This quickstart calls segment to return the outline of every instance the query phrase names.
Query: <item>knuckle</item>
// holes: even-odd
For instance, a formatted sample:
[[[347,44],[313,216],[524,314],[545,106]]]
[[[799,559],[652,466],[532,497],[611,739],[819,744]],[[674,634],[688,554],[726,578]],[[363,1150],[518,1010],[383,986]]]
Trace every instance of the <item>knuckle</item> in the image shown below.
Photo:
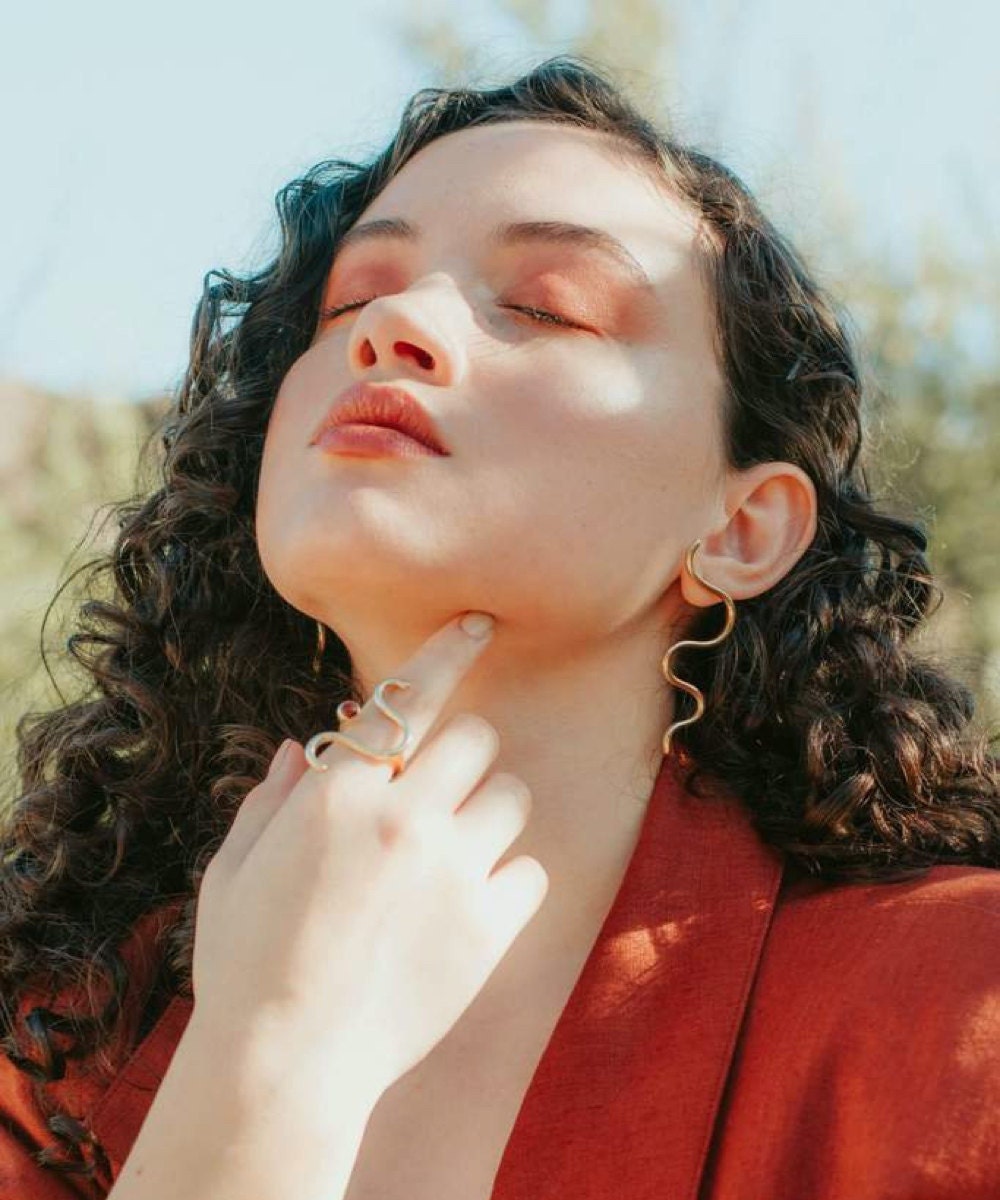
[[[520,777],[511,773],[501,772],[495,778],[505,795],[510,796],[516,802],[522,813],[526,816],[531,812],[533,801],[532,793],[527,783]]]
[[[474,713],[460,713],[453,718],[451,725],[454,732],[477,747],[481,747],[494,755],[500,750],[500,735],[494,726],[484,718]]]
[[[522,824],[526,824],[531,814],[533,805],[533,801],[530,790],[522,783],[514,792],[519,808]]]
[[[378,839],[383,848],[390,851],[417,844],[421,844],[428,838],[431,827],[434,823],[429,813],[417,806],[404,805],[387,809],[377,816],[376,827]]]

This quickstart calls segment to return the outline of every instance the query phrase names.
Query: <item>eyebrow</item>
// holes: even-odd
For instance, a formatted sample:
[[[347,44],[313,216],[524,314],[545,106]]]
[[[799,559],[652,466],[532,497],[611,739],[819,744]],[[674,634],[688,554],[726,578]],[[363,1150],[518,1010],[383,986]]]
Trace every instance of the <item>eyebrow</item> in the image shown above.
[[[526,221],[499,225],[492,230],[489,236],[490,243],[497,246],[531,243],[560,243],[598,252],[615,261],[636,285],[651,293],[655,292],[652,281],[638,261],[621,241],[605,230],[565,221]],[[391,240],[418,241],[420,236],[419,230],[411,223],[399,217],[373,220],[353,227],[344,233],[337,246],[338,253],[348,246],[370,241]]]

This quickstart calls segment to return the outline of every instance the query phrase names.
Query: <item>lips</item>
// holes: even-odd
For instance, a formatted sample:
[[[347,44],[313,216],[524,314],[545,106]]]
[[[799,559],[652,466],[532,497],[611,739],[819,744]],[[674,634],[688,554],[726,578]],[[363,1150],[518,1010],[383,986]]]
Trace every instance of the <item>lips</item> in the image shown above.
[[[351,386],[337,398],[317,429],[310,444],[314,444],[325,431],[341,425],[354,424],[376,425],[396,430],[417,441],[438,454],[447,455],[451,454],[431,417],[413,395],[398,387],[361,382]]]

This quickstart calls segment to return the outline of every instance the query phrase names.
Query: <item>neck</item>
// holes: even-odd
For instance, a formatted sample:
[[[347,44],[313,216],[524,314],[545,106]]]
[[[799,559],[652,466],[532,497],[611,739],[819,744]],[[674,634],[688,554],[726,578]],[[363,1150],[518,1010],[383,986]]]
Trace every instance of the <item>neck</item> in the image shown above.
[[[525,829],[499,860],[498,867],[524,853],[537,859],[549,875],[549,889],[541,909],[514,945],[516,959],[527,963],[545,956],[553,946],[593,938],[616,893],[635,844],[663,756],[662,738],[673,717],[673,690],[662,675],[661,660],[669,641],[659,620],[656,627],[620,629],[614,636],[555,647],[542,645],[499,621],[491,644],[452,698],[429,736],[433,737],[457,712],[474,712],[489,721],[500,735],[500,751],[489,772],[510,772],[523,779],[532,792],[532,810]],[[391,642],[364,637],[348,645],[366,696],[380,679],[398,673],[399,667],[437,625],[426,630],[394,633]]]

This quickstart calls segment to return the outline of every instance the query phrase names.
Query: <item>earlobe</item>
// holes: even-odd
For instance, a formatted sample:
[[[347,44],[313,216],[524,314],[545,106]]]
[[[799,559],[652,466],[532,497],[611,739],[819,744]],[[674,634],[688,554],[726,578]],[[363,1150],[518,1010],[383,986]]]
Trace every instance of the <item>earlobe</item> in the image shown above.
[[[815,486],[809,476],[797,465],[781,462],[757,464],[733,477],[727,496],[727,510],[731,514],[725,526],[705,536],[696,560],[701,574],[710,582],[740,600],[765,593],[790,571],[814,540],[817,524],[817,502]],[[718,602],[718,598],[685,570],[681,581],[682,595],[689,604],[701,607]]]
[[[708,575],[703,568],[702,557],[703,551],[701,539],[696,539],[686,551],[684,567],[681,576],[682,595],[688,600],[688,588],[698,588],[701,595],[706,593],[712,598],[708,603],[717,603],[721,600],[727,612],[727,633],[735,616],[735,607],[731,593]],[[698,604],[704,601],[689,600],[690,603]]]
[[[729,581],[722,582],[726,577],[726,555],[710,554],[702,540],[698,539],[688,547],[679,579],[682,597],[686,603],[693,607],[707,607],[719,603],[723,593],[732,599],[736,598]]]

